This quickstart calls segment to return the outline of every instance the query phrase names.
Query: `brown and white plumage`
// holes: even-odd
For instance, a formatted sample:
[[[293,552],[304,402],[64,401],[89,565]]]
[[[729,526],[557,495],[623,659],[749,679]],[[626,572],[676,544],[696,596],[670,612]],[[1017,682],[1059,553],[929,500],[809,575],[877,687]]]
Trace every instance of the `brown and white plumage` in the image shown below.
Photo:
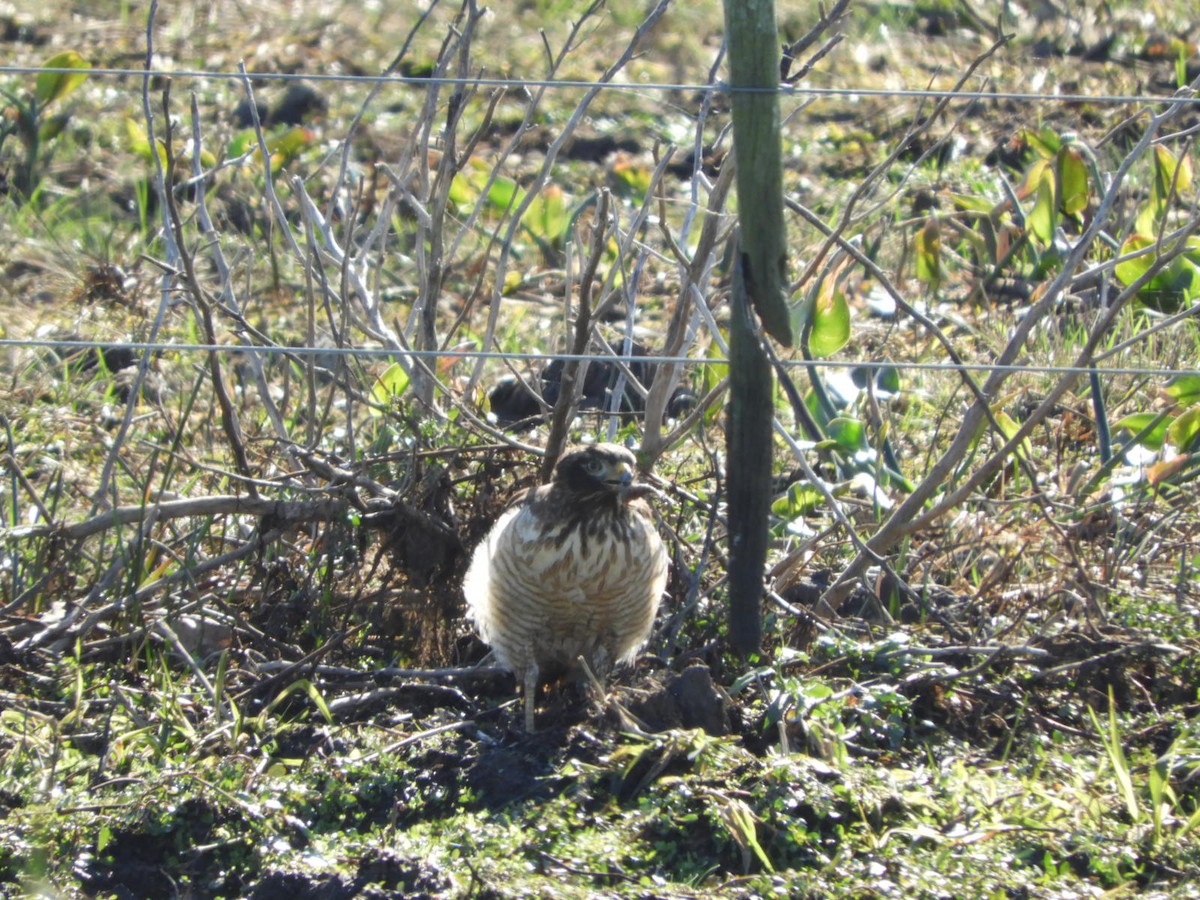
[[[614,664],[631,662],[649,637],[667,576],[668,556],[643,498],[647,490],[633,483],[635,458],[629,450],[614,444],[598,444],[573,451],[559,460],[551,483],[535,489],[499,519],[476,550],[463,585],[469,612],[483,640],[491,645],[500,664],[511,670],[524,687],[526,730],[533,731],[534,697],[540,674],[574,667],[579,656],[603,674]]]

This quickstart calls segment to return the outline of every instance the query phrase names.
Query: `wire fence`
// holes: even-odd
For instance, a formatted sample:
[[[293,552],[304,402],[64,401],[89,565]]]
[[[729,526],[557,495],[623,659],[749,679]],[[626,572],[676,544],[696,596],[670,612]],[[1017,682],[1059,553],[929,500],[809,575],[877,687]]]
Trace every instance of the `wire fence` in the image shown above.
[[[1045,93],[997,89],[959,90],[919,88],[827,87],[782,84],[777,88],[736,87],[722,82],[647,82],[629,83],[570,79],[502,78],[442,76],[369,75],[259,71],[242,72],[221,70],[95,67],[86,70],[88,77],[155,78],[242,82],[248,76],[256,82],[345,84],[370,87],[389,85],[423,88],[433,85],[461,88],[486,88],[510,91],[538,88],[573,91],[598,89],[607,92],[717,94],[744,93],[772,93],[784,97],[806,98],[810,97],[985,101],[1002,100],[1033,104],[1054,103],[1087,103],[1103,105],[1149,105],[1178,102],[1189,105],[1200,105],[1200,98],[1183,94],[1146,94]],[[75,68],[24,66],[0,66],[0,77],[44,74],[79,74],[82,70]]]
[[[433,86],[513,92],[541,89],[566,92],[597,91],[646,95],[681,93],[704,97],[757,89],[732,87],[721,81],[628,81],[549,78],[466,77],[438,74],[416,76],[392,73],[373,75],[337,73],[227,70],[200,68],[97,67],[86,69],[88,78],[189,80],[212,82],[225,81],[240,85],[255,82],[334,84],[370,88],[389,86],[427,89]],[[1184,88],[1170,95],[1145,92],[1118,93],[1052,92],[1002,89],[981,75],[979,88],[885,88],[862,86],[828,87],[784,83],[770,92],[800,101],[818,98],[945,101],[965,104],[1002,101],[1028,105],[1071,104],[1157,108],[1169,105],[1200,107],[1200,97]],[[139,340],[119,342],[123,348],[140,353],[183,352],[238,354],[251,346],[257,352],[303,357],[386,358],[497,361],[517,363],[596,360],[596,353],[527,352],[493,349],[419,349],[414,347],[273,345],[268,341],[224,344],[199,341]],[[1200,376],[1200,366],[1103,365],[1116,350],[1098,354],[1094,364],[1084,366],[978,360],[896,361],[861,358],[815,359],[782,359],[777,362],[784,368],[830,369],[859,368],[872,370],[901,365],[908,371],[1020,373],[1051,375],[1093,375],[1097,372],[1151,378]],[[29,337],[0,339],[0,349],[41,348],[71,352],[106,349],[113,341]],[[720,354],[704,358],[651,351],[637,356],[638,363],[676,365],[728,365],[728,359]],[[0,65],[0,78],[18,78],[52,73],[76,76],[80,69],[37,66]],[[1143,330],[1136,341],[1190,318],[1198,311],[1191,308]],[[1200,126],[1192,126],[1173,136],[1177,138],[1200,130]]]
[[[553,365],[611,362],[614,382],[587,400],[606,421],[610,441],[632,420],[640,419],[642,462],[649,468],[669,450],[699,434],[706,475],[717,484],[712,501],[689,498],[689,514],[707,516],[705,547],[710,547],[722,503],[723,462],[707,451],[706,424],[714,424],[731,361],[715,311],[727,302],[722,274],[732,268],[723,251],[733,244],[729,198],[732,184],[728,127],[714,111],[719,99],[736,91],[718,78],[715,61],[708,80],[616,80],[634,44],[598,79],[485,77],[441,72],[470,68],[444,47],[434,74],[417,76],[387,72],[378,75],[187,68],[102,67],[86,69],[87,78],[121,81],[117,88],[137,94],[145,128],[147,185],[163,206],[158,214],[146,216],[143,231],[162,239],[164,261],[153,259],[155,287],[141,281],[138,290],[158,296],[157,312],[136,322],[137,340],[94,339],[50,333],[0,339],[0,350],[16,355],[37,348],[69,354],[104,353],[115,346],[141,357],[136,386],[125,397],[124,420],[112,436],[102,473],[77,494],[92,505],[87,517],[66,534],[81,540],[122,520],[142,522],[140,510],[156,492],[158,473],[144,476],[120,455],[126,446],[158,453],[164,444],[135,413],[152,354],[207,354],[212,370],[188,372],[192,394],[181,406],[202,419],[203,439],[216,441],[215,461],[194,460],[200,491],[223,492],[229,482],[247,488],[254,503],[265,503],[255,486],[285,494],[297,487],[300,472],[337,502],[316,507],[296,500],[295,517],[324,521],[363,510],[361,494],[376,503],[388,503],[439,533],[456,534],[455,518],[437,509],[416,509],[425,480],[416,474],[400,490],[371,464],[409,449],[394,433],[364,443],[359,435],[371,430],[357,423],[401,422],[419,433],[421,409],[432,409],[448,395],[457,419],[487,452],[500,441],[517,450],[555,457],[555,434],[561,439],[583,398],[582,376],[569,403],[565,379],[549,385],[546,374]],[[909,106],[895,115],[899,126],[876,141],[886,146],[859,172],[844,178],[838,204],[821,216],[789,197],[788,228],[805,229],[806,251],[792,301],[807,304],[810,324],[822,284],[834,290],[847,270],[863,282],[871,281],[894,301],[891,313],[873,313],[888,334],[872,348],[845,342],[825,357],[808,352],[806,332],[792,354],[774,359],[780,392],[774,399],[776,441],[789,452],[796,467],[776,502],[785,504],[779,518],[802,518],[803,496],[793,504],[791,487],[803,483],[820,492],[833,531],[845,537],[838,556],[849,546],[855,556],[822,594],[830,610],[869,566],[878,566],[902,584],[886,557],[905,535],[914,534],[953,509],[966,508],[1001,470],[1027,474],[1030,496],[1011,497],[1012,504],[1050,517],[1027,446],[1032,429],[1048,425],[1059,404],[1071,402],[1075,421],[1089,416],[1096,434],[1052,436],[1058,456],[1045,458],[1062,469],[1064,452],[1087,454],[1089,476],[1078,496],[1085,499],[1112,473],[1122,455],[1164,420],[1163,409],[1142,405],[1153,418],[1132,425],[1142,433],[1119,446],[1111,439],[1105,406],[1106,377],[1167,381],[1184,377],[1200,379],[1200,360],[1186,358],[1186,342],[1173,340],[1200,317],[1192,297],[1167,313],[1146,307],[1143,319],[1119,334],[1116,316],[1161,273],[1175,273],[1182,294],[1192,290],[1186,274],[1195,268],[1195,283],[1200,285],[1199,212],[1182,174],[1200,128],[1193,120],[1200,103],[1193,86],[1171,93],[1010,90],[968,67],[944,77],[953,87],[814,86],[800,83],[765,90],[789,101],[781,117],[784,128],[795,125],[814,101],[845,100],[844,114],[853,120],[855,103],[870,99],[888,115],[902,102]],[[544,247],[519,230],[535,199],[555,185],[559,153],[599,93],[649,98],[649,102],[680,106],[679,96],[687,96],[686,127],[676,145],[691,152],[680,187],[662,188],[671,151],[641,154],[653,158],[639,196],[608,208],[605,200],[589,201],[595,221],[583,221],[584,203],[568,217],[558,255],[566,261],[553,267],[547,253],[538,259],[542,269],[561,268],[561,277],[539,291],[553,326],[539,325],[522,339],[500,340],[502,301],[508,301],[505,273],[513,263],[513,244],[520,240],[532,255]],[[1046,106],[1132,110],[1097,140],[1110,143],[1103,166],[1083,140],[1062,126],[1048,155],[1024,170],[1024,183],[1014,186],[998,164],[990,185],[993,205],[982,204],[939,219],[926,204],[907,216],[889,212],[927,164],[937,170],[922,190],[941,190],[939,154],[981,106],[1012,104],[1035,119]],[[280,279],[293,287],[298,306],[307,303],[307,329],[252,329],[246,309],[263,261],[249,250],[231,265],[204,202],[217,174],[244,163],[262,182],[250,185],[263,217],[276,230],[272,249],[289,269]],[[254,91],[264,83],[339,86],[365,91],[356,116],[346,116],[342,132],[327,124],[318,164],[326,180],[302,170],[318,153],[300,160],[295,171],[275,170]],[[993,275],[1008,273],[1036,230],[1040,248],[1036,264],[1023,265],[1020,276],[1032,287],[1013,304],[1005,304],[1003,321],[993,330],[994,341],[967,346],[974,335],[954,307],[965,291],[951,298],[937,292],[935,276],[913,259],[941,241],[985,248]],[[227,83],[250,107],[254,139],[240,142],[237,155],[205,166],[198,150],[206,138],[193,94],[190,129],[175,119],[165,94],[159,110],[152,106],[152,92],[172,82]],[[904,404],[882,410],[873,386],[858,390],[828,383],[849,370],[872,373],[888,370],[955,375],[955,392],[938,400],[921,425],[935,434],[930,447],[917,447],[927,435],[918,435],[896,452]],[[383,186],[370,205],[364,203],[366,177],[356,181],[347,175],[354,150],[351,137],[386,88],[401,88],[424,94],[402,112],[413,117],[399,151],[359,160]],[[451,206],[447,184],[467,170],[469,158],[456,155],[478,139],[459,117],[465,99],[483,110],[486,123],[500,98],[516,98],[524,113],[516,132],[486,149],[489,156],[462,198]],[[393,361],[410,376],[401,389],[421,397],[414,416],[392,404],[387,389],[379,393],[352,377],[322,381],[316,376],[329,360]],[[510,154],[516,154],[518,136],[531,127],[542,93],[573,94],[561,116],[547,127],[550,134],[505,188],[503,202],[488,205]],[[487,418],[482,412],[481,374],[486,363],[538,396],[532,412]],[[32,502],[18,520],[48,524],[25,529],[27,534],[50,535],[59,494],[44,494],[14,471],[11,493],[28,495]],[[656,285],[657,318],[646,332],[634,335],[647,270],[656,265],[667,286]],[[1053,315],[1066,295],[1087,296],[1087,318],[1076,318],[1077,334],[1068,338]],[[1011,401],[1004,378],[1017,375],[1046,376],[1012,417],[1001,407]],[[1153,191],[1152,241],[1130,245],[1127,238],[1143,196]],[[84,70],[33,66],[0,66],[0,80],[55,74],[74,77]],[[981,274],[987,267],[946,251],[945,261],[965,283],[987,281]],[[854,502],[833,491],[868,481],[864,502],[875,517],[855,523]],[[247,363],[234,376],[243,390],[231,397],[217,359],[236,355]],[[251,509],[244,499],[219,493],[206,511],[234,516]],[[901,234],[899,251],[888,246],[890,270],[861,248],[873,228],[877,247]],[[261,358],[304,360],[308,378],[295,378],[289,370],[266,371]],[[169,161],[182,177],[171,185],[163,155],[150,148],[160,139],[166,147],[187,145],[187,152]],[[523,441],[519,428],[531,418],[548,427],[544,448]],[[164,324],[169,309],[191,310],[190,327],[176,338]],[[676,387],[703,369],[692,397],[669,414]],[[446,260],[467,260],[458,273],[478,265],[479,271],[446,288]],[[391,264],[405,268],[406,283],[385,295],[382,271]],[[195,503],[183,500],[178,507],[159,506],[156,514],[168,519],[196,514]],[[441,366],[454,360],[475,363],[471,377],[446,376]],[[1157,478],[1194,477],[1200,454]],[[244,432],[234,409],[241,401],[254,411],[252,434]],[[802,397],[789,373],[805,370],[812,393]],[[177,195],[194,203],[194,212],[184,218],[170,201]],[[1139,163],[1158,167],[1153,175],[1131,180],[1129,171]],[[1068,197],[1067,164],[1085,173]],[[613,339],[606,340],[597,326],[605,303]],[[263,513],[262,533],[278,539],[273,520]],[[706,548],[696,566],[693,603],[707,556]],[[719,144],[724,155],[709,165],[704,154]],[[137,493],[138,506],[118,505],[118,497]],[[1155,153],[1168,144],[1182,149],[1177,157]],[[834,433],[851,416],[861,428]],[[452,292],[461,309],[438,307]],[[238,236],[246,247],[260,239],[252,231]],[[1172,356],[1157,360],[1152,348],[1165,345]],[[1110,215],[1120,220],[1112,235],[1103,230]],[[1067,236],[1061,219],[1069,206],[1072,232]],[[110,502],[120,515],[110,521],[103,509]],[[319,326],[331,325],[332,340],[322,340]],[[213,569],[228,562],[220,553],[209,561]],[[629,380],[637,397],[624,407]],[[812,548],[798,545],[787,551],[802,556]],[[927,344],[919,349],[909,338],[918,333]],[[1031,221],[1042,212],[1052,220],[1050,225]],[[185,422],[172,440],[183,445]],[[247,448],[267,448],[256,461]],[[1128,397],[1142,386],[1121,384]],[[481,466],[471,477],[484,481],[488,476]],[[990,450],[979,442],[985,432],[991,435]],[[612,247],[611,257],[602,268],[597,262]],[[1032,341],[1039,333],[1049,339],[1041,347]],[[888,180],[893,165],[899,171],[895,185]],[[372,382],[379,372],[355,373]],[[467,42],[469,26],[453,39]],[[146,519],[145,534],[154,532],[154,520]],[[411,246],[396,250],[402,238],[411,239]],[[658,347],[634,347],[635,338]],[[173,490],[171,471],[161,481]],[[10,460],[16,443],[9,428]],[[590,296],[596,291],[600,299],[589,309]],[[403,213],[405,232],[395,225]],[[208,265],[198,275],[195,261]],[[1168,157],[1174,167],[1163,176]],[[268,381],[278,375],[284,387]]]
[[[1076,366],[1029,363],[1005,364],[990,362],[902,362],[862,359],[781,359],[778,364],[787,369],[807,368],[828,369],[857,368],[871,370],[902,368],[906,370],[930,372],[998,372],[1058,375],[1087,375],[1098,371],[1106,374],[1144,377],[1185,376],[1200,377],[1200,368],[1128,366]],[[599,358],[595,353],[535,352],[466,350],[398,350],[376,347],[362,347],[253,345],[256,351],[281,355],[389,359],[400,356],[426,360],[483,360],[521,362],[590,362]],[[120,341],[121,348],[140,353],[182,352],[223,353],[245,352],[247,346],[181,342]],[[114,346],[114,341],[35,339],[0,339],[0,348],[20,348],[37,347],[72,352],[84,350],[107,350]],[[721,355],[701,358],[648,353],[634,357],[638,363],[657,364],[728,366],[729,360]]]

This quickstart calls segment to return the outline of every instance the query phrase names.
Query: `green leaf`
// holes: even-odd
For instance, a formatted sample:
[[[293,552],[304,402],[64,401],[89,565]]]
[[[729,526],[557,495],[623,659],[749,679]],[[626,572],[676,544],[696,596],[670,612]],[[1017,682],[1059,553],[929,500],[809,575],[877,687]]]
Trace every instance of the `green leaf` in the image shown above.
[[[478,196],[478,192],[467,177],[460,172],[453,176],[448,193],[449,201],[456,207],[461,209],[472,204]]]
[[[35,96],[38,102],[43,106],[68,95],[77,89],[88,77],[84,71],[68,72],[43,71],[36,77]],[[43,69],[63,69],[86,70],[91,68],[91,64],[85,60],[76,51],[68,50],[55,55],[44,62]]]
[[[454,176],[449,193],[450,200],[457,206],[464,207],[473,204],[487,185],[491,169],[483,159],[471,158],[461,171]],[[512,206],[519,203],[523,197],[523,193],[513,179],[498,176],[487,190],[487,209],[494,214],[502,214]]]
[[[611,170],[613,175],[618,181],[635,200],[639,201],[643,200],[650,190],[653,174],[650,168],[636,161],[634,157],[622,153],[615,159]]]
[[[316,685],[307,679],[300,679],[285,687],[267,706],[265,712],[270,715],[282,702],[294,693],[303,693],[307,695],[327,722],[332,723],[333,719],[330,709]]]
[[[154,158],[150,143],[145,130],[139,122],[128,117],[125,121],[126,140],[129,150],[151,164]],[[166,163],[165,144],[160,139],[156,141],[159,158],[164,166]]]
[[[1087,167],[1082,152],[1073,147],[1068,146],[1060,150],[1058,157],[1058,170],[1060,190],[1060,211],[1067,215],[1074,215],[1086,209],[1089,200],[1088,177]]]
[[[1126,804],[1126,810],[1131,821],[1135,823],[1140,822],[1142,817],[1136,791],[1133,785],[1131,770],[1124,752],[1124,740],[1121,734],[1116,714],[1116,705],[1111,684],[1108,693],[1109,706],[1108,711],[1108,733],[1107,740],[1102,739],[1121,794]],[[1099,725],[1093,710],[1089,707],[1094,725]]]
[[[1200,406],[1193,406],[1175,418],[1167,430],[1167,439],[1181,454],[1200,448]]]
[[[1115,267],[1115,275],[1122,284],[1127,286],[1138,280],[1148,271],[1154,260],[1153,254],[1144,253],[1135,258],[1120,262]],[[1144,234],[1136,233],[1126,238],[1121,247],[1119,255],[1124,256],[1142,250],[1155,244],[1155,239]]]
[[[523,272],[516,269],[509,269],[505,276],[504,282],[502,286],[502,294],[509,297],[525,283],[525,276]]]
[[[1167,417],[1148,412],[1132,414],[1124,417],[1114,424],[1114,430],[1127,432],[1133,435],[1140,434],[1152,425],[1156,419],[1160,420],[1157,426],[1143,436],[1140,442],[1145,447],[1156,450],[1160,449],[1165,440],[1170,421]]]
[[[231,158],[237,158],[241,157],[252,150],[257,146],[257,137],[254,129],[247,129],[235,135],[228,145],[227,156]]]
[[[1153,200],[1149,200],[1141,206],[1134,223],[1134,231],[1142,236],[1158,233],[1163,207]]]
[[[706,362],[702,367],[702,396],[706,397],[719,386],[722,380],[729,376],[729,363],[720,363]],[[716,421],[722,412],[723,404],[714,402],[708,408],[705,414],[705,421],[710,424]],[[710,361],[723,358],[722,350],[714,340],[709,345],[706,355]]]
[[[502,177],[495,180],[488,192],[487,197],[488,205],[496,212],[501,213],[507,211],[510,207],[519,204],[525,195],[513,179]]]
[[[899,369],[894,366],[885,366],[878,370],[876,377],[876,385],[877,389],[892,395],[900,393],[901,387]]]
[[[307,147],[313,142],[315,136],[313,131],[302,126],[296,126],[276,136],[267,139],[267,148],[271,156],[271,166],[272,172],[277,172],[289,162],[293,160]]]
[[[48,116],[43,119],[38,129],[38,138],[40,142],[44,143],[49,141],[61,134],[70,120],[70,114],[59,114],[61,115]]]
[[[1166,146],[1159,144],[1155,146],[1154,164],[1155,168],[1154,199],[1160,208],[1164,207],[1170,198],[1183,196],[1190,191],[1192,184],[1192,167],[1189,155],[1185,156],[1180,163]]]
[[[814,420],[822,430],[828,425],[829,418],[826,414],[824,406],[818,397],[816,391],[810,390],[805,396],[804,400],[805,404]]]
[[[973,212],[990,215],[996,204],[988,198],[953,192],[948,195],[957,210],[968,212]]]
[[[755,817],[749,806],[741,799],[716,792],[713,796],[720,818],[730,836],[744,852],[748,848],[753,851],[763,869],[770,874],[776,870],[757,838]]]
[[[867,446],[865,424],[860,420],[847,417],[836,417],[829,422],[825,430],[829,438],[836,442],[839,449],[848,455],[851,455]]]
[[[776,500],[772,505],[772,512],[781,518],[788,520],[798,518],[812,512],[824,503],[824,497],[818,489],[808,483],[798,482],[790,485],[785,496]]]
[[[1171,198],[1179,198],[1191,190],[1193,179],[1191,157],[1185,156],[1181,163],[1164,145],[1156,145],[1154,156],[1154,178],[1151,198],[1141,207],[1135,223],[1135,231],[1145,234],[1157,234]]]
[[[1171,380],[1163,391],[1182,407],[1187,407],[1200,402],[1200,376],[1194,375],[1181,375]]]
[[[289,158],[294,157],[312,142],[314,135],[312,131],[300,126],[296,126],[279,135],[267,141],[268,150],[274,155],[281,154]]]
[[[548,185],[533,199],[522,220],[522,224],[536,238],[552,246],[559,246],[565,239],[570,219],[562,189],[555,185]]]
[[[371,397],[374,403],[370,408],[370,414],[374,417],[379,417],[385,414],[405,392],[410,382],[408,374],[398,362],[393,362],[385,371],[378,376],[372,388]]]
[[[1052,159],[1061,147],[1062,142],[1057,132],[1047,126],[1039,130],[1027,129],[1023,132],[1024,140],[1041,156],[1047,160]]]
[[[1006,441],[1012,439],[1021,428],[1005,411],[997,411],[994,416]],[[1015,452],[1019,456],[1027,460],[1032,457],[1032,445],[1027,435],[1018,444]]]
[[[839,350],[848,342],[850,335],[850,312],[849,305],[844,294],[837,286],[837,279],[830,277],[824,280],[814,302],[812,314],[812,326],[809,335],[809,348],[816,358],[826,358]]]
[[[1053,243],[1054,235],[1058,222],[1057,206],[1055,202],[1054,175],[1049,166],[1042,164],[1036,184],[1036,197],[1034,206],[1027,219],[1030,229],[1042,244],[1047,245]]]
[[[932,288],[936,288],[941,279],[940,256],[940,229],[936,219],[931,217],[916,235],[915,244],[916,271],[918,279]]]
[[[315,138],[314,132],[302,126],[295,126],[285,131],[266,136],[267,149],[271,156],[271,170],[276,173],[285,165],[296,158],[306,148],[312,144]],[[257,159],[258,135],[252,128],[237,134],[228,144],[227,155],[231,158],[238,158],[254,150]]]
[[[1190,251],[1177,257],[1138,291],[1138,297],[1146,306],[1160,311],[1171,312],[1178,310],[1183,304],[1200,297],[1200,268],[1195,259],[1196,254]],[[1152,254],[1146,253],[1134,259],[1121,262],[1115,268],[1115,273],[1119,281],[1128,286],[1143,276],[1150,268],[1156,257]],[[1121,247],[1121,256],[1155,245],[1155,239],[1143,234],[1133,234],[1128,237]]]

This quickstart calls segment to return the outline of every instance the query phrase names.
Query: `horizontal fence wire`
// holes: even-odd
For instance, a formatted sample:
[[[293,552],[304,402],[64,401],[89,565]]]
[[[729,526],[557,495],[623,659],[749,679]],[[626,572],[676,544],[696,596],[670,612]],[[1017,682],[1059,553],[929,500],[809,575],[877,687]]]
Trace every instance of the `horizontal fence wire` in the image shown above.
[[[895,88],[819,87],[800,85],[781,85],[777,87],[735,87],[719,81],[713,83],[627,82],[561,79],[460,77],[443,76],[315,74],[187,69],[101,68],[46,68],[35,66],[0,66],[0,75],[85,74],[89,76],[174,78],[238,81],[255,80],[353,83],[368,86],[383,84],[418,87],[434,84],[458,87],[482,87],[512,90],[531,88],[633,92],[766,93],[806,97],[937,99],[959,99],[971,101],[1004,100],[1032,103],[1089,103],[1115,105],[1179,103],[1200,105],[1200,96],[1145,94],[1117,94],[1043,93],[986,89],[962,90],[919,88]],[[989,80],[986,75],[980,75],[981,82]]]
[[[678,364],[700,366],[729,365],[728,358],[660,355],[585,354],[491,351],[394,349],[375,347],[323,347],[272,345],[99,341],[34,339],[0,339],[0,348],[26,348],[37,347],[70,351],[111,349],[115,347],[140,352],[189,352],[237,354],[250,351],[276,355],[378,358],[410,357],[420,359],[506,360],[524,362],[613,360],[641,364]],[[909,370],[954,372],[975,371],[995,371],[1049,374],[1090,374],[1094,372],[1111,375],[1150,376],[1200,376],[1200,368],[1184,369],[1156,367],[1078,366],[1024,364],[1001,364],[985,362],[913,362],[880,360],[780,359],[779,364],[787,368],[862,368],[875,370],[893,368]]]
[[[419,88],[434,84],[455,87],[475,87],[514,90],[537,88],[564,90],[600,90],[638,93],[677,92],[717,94],[774,92],[797,97],[821,97],[985,101],[1003,100],[1024,103],[1087,103],[1113,105],[1184,103],[1200,106],[1200,95],[1187,96],[1185,88],[1173,95],[1048,93],[988,89],[956,90],[893,88],[819,87],[781,84],[776,88],[736,88],[721,81],[710,83],[666,82],[629,83],[563,79],[459,77],[443,76],[317,74],[186,69],[161,69],[102,67],[85,69],[31,66],[0,66],[0,77],[57,73],[107,77],[170,78],[205,80],[340,83],[372,87],[382,84]],[[33,339],[0,339],[0,348],[41,348],[67,351],[104,350],[116,346],[138,352],[167,352],[238,353],[250,351],[276,355],[371,358],[418,358],[507,360],[515,362],[584,361],[608,359],[649,364],[728,365],[728,359],[647,354],[638,356],[494,351],[389,349],[377,347],[290,346],[263,344],[224,344]],[[982,362],[899,362],[883,360],[780,360],[784,368],[863,368],[875,370],[894,367],[917,371],[967,372],[972,371],[1086,375],[1094,373],[1151,377],[1200,377],[1200,365],[1195,368],[1161,368],[1136,366],[1005,364]]]

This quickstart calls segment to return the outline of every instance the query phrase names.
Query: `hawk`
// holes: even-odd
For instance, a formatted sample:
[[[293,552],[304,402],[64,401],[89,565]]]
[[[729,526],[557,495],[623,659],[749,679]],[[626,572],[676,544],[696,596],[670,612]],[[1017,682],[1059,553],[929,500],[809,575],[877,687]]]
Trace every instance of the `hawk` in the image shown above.
[[[500,664],[512,671],[524,690],[526,731],[534,731],[534,701],[540,676],[573,669],[581,655],[595,672],[606,673],[615,664],[632,662],[649,637],[667,577],[668,556],[643,497],[652,490],[633,481],[635,456],[622,446],[602,443],[574,450],[558,461],[551,483],[531,490],[499,519],[475,551],[463,585],[469,611],[482,639],[491,645]]]

